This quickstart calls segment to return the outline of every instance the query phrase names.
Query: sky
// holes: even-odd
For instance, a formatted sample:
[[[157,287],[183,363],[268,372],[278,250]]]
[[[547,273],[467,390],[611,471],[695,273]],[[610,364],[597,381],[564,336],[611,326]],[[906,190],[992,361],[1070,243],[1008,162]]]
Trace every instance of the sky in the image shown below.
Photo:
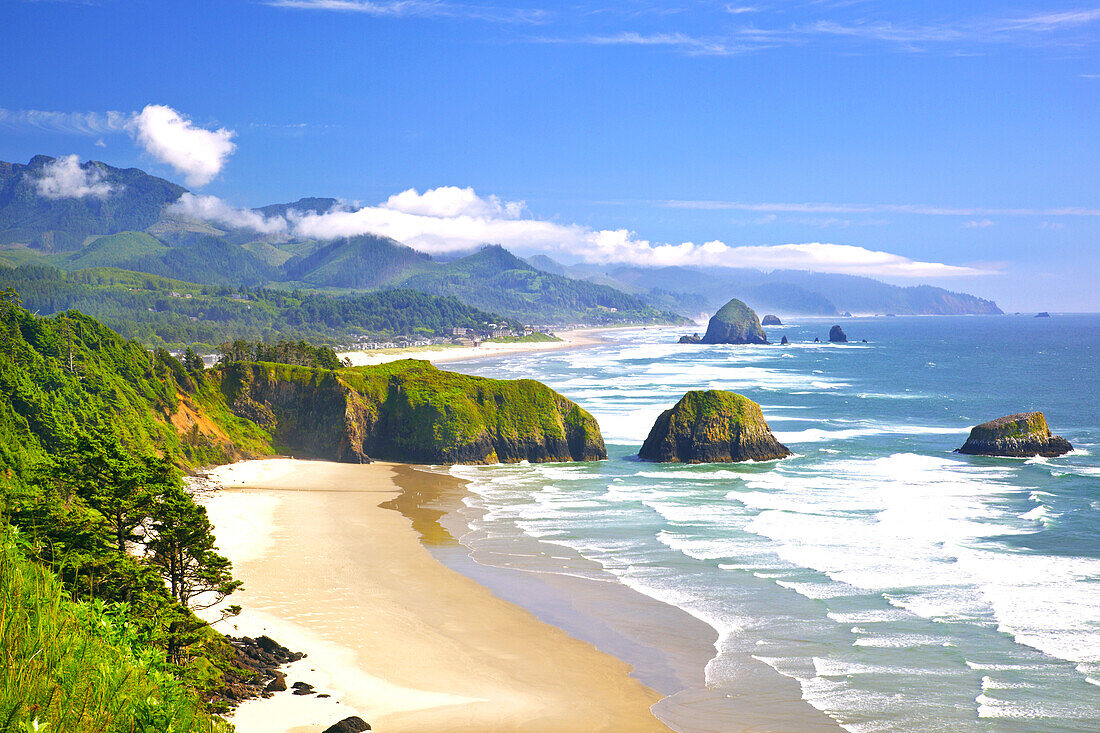
[[[108,196],[111,188],[76,164],[90,159],[142,168],[194,191],[180,206],[187,214],[272,231],[325,237],[372,230],[434,253],[494,241],[523,253],[542,251],[563,261],[791,267],[869,275],[900,284],[930,283],[995,299],[1007,310],[1100,311],[1100,2],[993,2],[856,0],[509,3],[486,0],[264,0],[195,2],[0,0],[5,39],[0,54],[0,160],[24,162],[39,152],[62,158],[38,188],[42,196]],[[345,203],[330,216],[267,220],[246,209],[305,196],[333,196]]]

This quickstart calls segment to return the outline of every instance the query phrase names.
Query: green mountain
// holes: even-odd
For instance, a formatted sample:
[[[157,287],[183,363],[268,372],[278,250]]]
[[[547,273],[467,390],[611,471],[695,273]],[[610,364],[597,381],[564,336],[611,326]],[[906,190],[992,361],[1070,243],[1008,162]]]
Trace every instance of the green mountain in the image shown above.
[[[609,286],[580,281],[538,270],[496,244],[454,261],[435,265],[400,281],[403,286],[440,295],[452,295],[463,301],[484,309],[513,313],[529,322],[548,323],[575,320],[591,323],[640,322],[657,323],[684,322],[683,318],[673,313],[660,312],[640,299]]]
[[[81,170],[94,172],[112,190],[104,197],[59,198],[53,199],[39,195],[36,183],[44,174],[44,169],[57,159],[39,154],[26,165],[0,162],[0,244],[21,244],[49,251],[73,251],[83,246],[87,237],[148,228],[158,220],[164,207],[178,199],[186,189],[137,169],[118,169],[96,160],[81,164]]]
[[[287,262],[283,269],[286,279],[319,287],[357,289],[373,289],[388,285],[431,262],[431,257],[387,238],[365,235],[358,237],[339,239],[318,248],[310,254]]]
[[[165,209],[186,190],[136,169],[118,169],[99,162],[84,163],[81,169],[111,190],[107,195],[52,199],[40,194],[36,183],[55,159],[39,155],[25,165],[0,162],[0,264],[47,264],[66,269],[116,267],[205,285],[315,289],[335,293],[403,287],[454,297],[483,310],[508,313],[525,320],[543,323],[643,323],[676,322],[681,315],[713,310],[735,295],[759,311],[786,314],[835,315],[841,312],[915,314],[1000,313],[994,302],[929,286],[902,288],[862,277],[793,271],[764,272],[748,268],[694,267],[647,268],[628,265],[564,265],[540,254],[523,261],[498,247],[450,260],[435,259],[391,239],[368,235],[324,241],[258,233],[184,218]],[[254,211],[267,217],[329,212],[341,206],[335,198],[304,198],[294,202],[268,205]]]

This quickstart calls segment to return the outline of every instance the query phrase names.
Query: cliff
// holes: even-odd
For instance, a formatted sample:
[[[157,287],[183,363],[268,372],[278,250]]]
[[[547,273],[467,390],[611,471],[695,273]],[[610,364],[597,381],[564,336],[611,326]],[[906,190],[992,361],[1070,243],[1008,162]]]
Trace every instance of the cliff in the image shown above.
[[[661,462],[704,463],[714,462],[763,461],[784,458],[791,452],[774,438],[758,404],[741,395],[726,391],[689,391],[676,405],[659,416],[639,452],[640,458]]]
[[[222,389],[233,412],[270,430],[277,447],[288,452],[344,462],[363,462],[369,457],[423,463],[456,463],[537,462],[604,459],[606,451],[596,419],[578,406],[535,380],[500,381],[440,371],[429,363],[410,359],[377,366],[344,369],[335,371],[262,363],[236,363],[222,369]]]
[[[1056,457],[1073,450],[1072,445],[1060,436],[1053,435],[1042,412],[1031,412],[1005,416],[974,427],[964,445],[955,452],[963,454],[1014,457],[1031,457],[1035,456]]]
[[[734,299],[728,302],[710,319],[706,333],[701,343],[712,344],[767,344],[767,338],[756,313],[740,300]]]

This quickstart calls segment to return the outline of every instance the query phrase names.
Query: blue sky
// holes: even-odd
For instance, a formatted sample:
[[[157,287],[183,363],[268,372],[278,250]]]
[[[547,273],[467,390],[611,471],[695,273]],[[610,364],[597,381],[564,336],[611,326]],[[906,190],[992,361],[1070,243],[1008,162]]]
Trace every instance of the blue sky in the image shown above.
[[[233,152],[218,160],[211,182],[191,188],[231,206],[255,206],[312,195],[334,196],[372,206],[410,188],[473,187],[478,211],[503,220],[457,237],[493,234],[520,251],[559,233],[574,244],[546,250],[563,260],[584,258],[595,232],[629,232],[609,249],[629,259],[653,246],[720,241],[730,248],[719,261],[795,263],[808,253],[807,266],[843,270],[854,248],[949,268],[877,269],[872,254],[853,267],[898,283],[930,282],[995,298],[1007,309],[1100,310],[1100,4],[1064,2],[888,2],[859,1],[463,3],[446,0],[153,3],[134,0],[1,2],[5,39],[0,49],[0,159],[21,162],[39,152],[141,167],[180,183],[202,181],[144,145],[131,126],[107,120],[108,111],[127,117],[153,104],[172,107],[195,128],[232,131]],[[672,248],[664,254],[707,263],[711,252]],[[429,249],[445,235],[433,221],[430,233],[409,235]],[[840,244],[836,249],[766,250],[771,245]],[[523,202],[522,214],[504,213],[507,202]],[[353,221],[379,221],[374,209]]]

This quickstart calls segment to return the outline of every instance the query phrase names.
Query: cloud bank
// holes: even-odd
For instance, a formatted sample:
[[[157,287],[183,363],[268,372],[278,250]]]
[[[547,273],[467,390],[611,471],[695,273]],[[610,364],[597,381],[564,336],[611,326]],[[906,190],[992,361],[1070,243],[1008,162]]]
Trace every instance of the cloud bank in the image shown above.
[[[895,254],[849,245],[816,242],[760,246],[732,246],[717,240],[701,243],[685,242],[677,244],[651,242],[628,230],[597,230],[575,224],[564,224],[523,216],[524,203],[479,196],[471,188],[443,187],[420,192],[413,188],[394,195],[379,205],[316,214],[292,212],[286,217],[264,217],[255,211],[235,209],[213,196],[187,196],[174,206],[174,213],[265,233],[283,233],[324,240],[367,234],[388,237],[430,254],[466,251],[488,244],[499,244],[521,253],[545,252],[596,263],[628,263],[652,266],[694,265],[786,269],[906,278],[936,278],[990,274],[989,270],[932,262],[917,261]]]
[[[76,154],[59,158],[46,164],[34,181],[38,194],[48,199],[82,198],[105,198],[116,189],[103,180],[103,173],[93,165],[83,169]]]
[[[198,187],[205,185],[220,173],[230,155],[235,151],[236,147],[232,140],[236,133],[228,129],[208,130],[197,126],[170,107],[162,105],[147,105],[141,112],[135,115],[128,125],[138,143],[157,160],[170,166],[183,175],[188,185]]]

